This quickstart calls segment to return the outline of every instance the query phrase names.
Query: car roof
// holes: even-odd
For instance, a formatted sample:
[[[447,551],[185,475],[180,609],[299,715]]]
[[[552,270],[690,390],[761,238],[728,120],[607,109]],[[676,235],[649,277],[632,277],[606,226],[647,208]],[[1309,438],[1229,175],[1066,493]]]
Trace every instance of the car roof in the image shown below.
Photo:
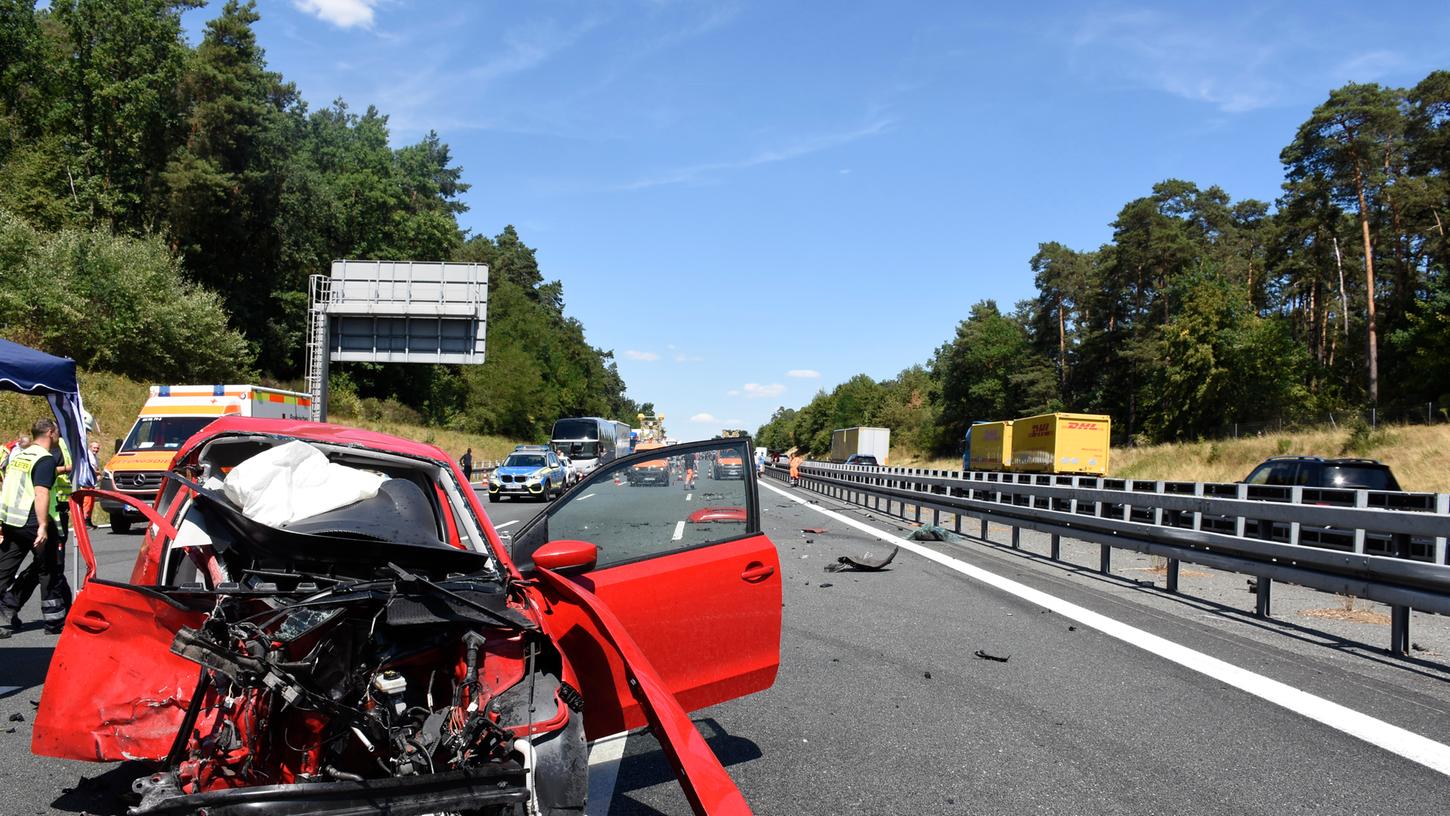
[[[1329,458],[1314,456],[1275,456],[1268,459],[1264,463],[1290,461],[1309,461],[1340,465],[1366,465],[1387,467],[1382,461],[1365,458]]]
[[[451,457],[435,446],[387,434],[340,425],[299,420],[286,420],[233,416],[225,416],[209,424],[187,441],[177,453],[174,462],[189,456],[198,447],[216,436],[228,434],[256,433],[292,437],[300,440],[359,447],[423,458],[441,462],[451,462]]]

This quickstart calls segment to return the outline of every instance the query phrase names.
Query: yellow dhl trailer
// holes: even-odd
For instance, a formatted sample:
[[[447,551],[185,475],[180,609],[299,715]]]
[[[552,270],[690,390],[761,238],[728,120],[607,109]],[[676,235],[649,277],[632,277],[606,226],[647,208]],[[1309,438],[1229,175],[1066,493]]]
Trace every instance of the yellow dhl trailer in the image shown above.
[[[1052,413],[1018,419],[1012,423],[1011,466],[1012,471],[1094,475],[1106,475],[1109,464],[1110,438],[1110,416],[1104,415],[1065,413]]]
[[[153,503],[172,458],[183,443],[209,423],[222,416],[245,416],[275,419],[310,419],[311,395],[253,385],[153,385],[136,422],[126,437],[117,441],[115,454],[106,465],[99,479],[101,488],[127,494],[146,503]],[[118,501],[101,499],[102,510],[108,514],[113,532],[124,533],[143,516],[131,506]]]
[[[1012,458],[1013,421],[1003,421],[974,423],[968,430],[966,440],[966,454],[964,458],[964,469],[975,470],[1003,471],[1010,469]]]

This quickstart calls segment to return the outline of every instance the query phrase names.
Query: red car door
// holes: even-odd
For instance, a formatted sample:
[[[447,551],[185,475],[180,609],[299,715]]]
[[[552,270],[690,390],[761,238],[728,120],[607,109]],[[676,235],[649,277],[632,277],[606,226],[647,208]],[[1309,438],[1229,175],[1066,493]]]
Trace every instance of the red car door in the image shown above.
[[[598,546],[600,559],[594,569],[571,577],[607,604],[685,709],[694,710],[769,688],[778,670],[781,621],[781,578],[777,549],[759,530],[759,511],[752,472],[735,479],[714,479],[710,468],[700,471],[710,455],[730,455],[749,461],[748,445],[742,438],[669,446],[670,470],[685,475],[666,486],[628,480],[627,473],[642,460],[661,458],[659,449],[623,458],[597,471],[518,533],[513,550],[522,569],[530,569],[529,555],[549,540],[583,540]],[[591,739],[645,724],[644,715],[633,697],[618,656],[605,647],[589,616],[569,599],[551,595],[549,625],[579,675],[586,706],[585,726]]]
[[[197,664],[170,653],[173,635],[183,626],[200,626],[206,611],[188,608],[153,588],[91,578],[77,594],[50,663],[32,735],[32,751],[39,755],[94,761],[165,758],[175,737],[200,676]],[[140,509],[154,528],[144,537],[139,562],[174,536],[174,528],[151,508],[119,494],[106,494]],[[87,576],[94,576],[94,562],[87,531],[79,524],[75,531],[88,566]],[[92,491],[78,491],[78,498]]]

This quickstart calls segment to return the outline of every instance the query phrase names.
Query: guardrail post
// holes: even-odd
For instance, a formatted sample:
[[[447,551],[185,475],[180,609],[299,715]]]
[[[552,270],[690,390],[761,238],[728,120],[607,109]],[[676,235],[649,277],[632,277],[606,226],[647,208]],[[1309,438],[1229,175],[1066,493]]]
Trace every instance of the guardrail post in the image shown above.
[[[1434,563],[1442,565],[1447,564],[1447,536],[1434,537],[1433,545],[1434,551]],[[1450,494],[1441,493],[1436,498],[1436,513],[1443,515],[1450,515]]]
[[[1234,535],[1241,538],[1245,536],[1246,520],[1241,514],[1234,518]],[[1236,484],[1235,498],[1239,500],[1246,500],[1248,493],[1248,484]]]
[[[1410,648],[1410,608],[1403,606],[1391,606],[1392,617],[1391,626],[1391,640],[1390,653],[1397,655],[1408,655]]]
[[[1263,576],[1257,578],[1256,591],[1256,616],[1263,618],[1271,618],[1271,598],[1272,580]]]
[[[1111,555],[1112,549],[1110,545],[1104,544],[1100,544],[1100,554],[1099,573],[1106,575],[1111,573]]]
[[[1170,593],[1176,593],[1178,590],[1180,567],[1180,560],[1171,558],[1167,560],[1165,578],[1166,576],[1166,591]]]
[[[984,541],[988,541],[988,519],[984,517],[980,519],[980,531],[979,538]]]
[[[1289,524],[1289,544],[1297,546],[1300,542],[1301,523],[1295,520]],[[1291,504],[1303,506],[1303,486],[1296,485],[1291,488]]]
[[[1014,549],[1020,549],[1020,538],[1021,528],[1014,525],[1011,529],[1011,547]]]
[[[1060,559],[1060,536],[1056,534],[1052,534],[1050,537],[1050,559],[1055,561]]]
[[[1354,553],[1361,555],[1365,553],[1366,543],[1366,532],[1363,527],[1357,527],[1354,532],[1354,542],[1353,540]],[[1361,509],[1368,507],[1368,494],[1366,490],[1355,490],[1355,507]]]

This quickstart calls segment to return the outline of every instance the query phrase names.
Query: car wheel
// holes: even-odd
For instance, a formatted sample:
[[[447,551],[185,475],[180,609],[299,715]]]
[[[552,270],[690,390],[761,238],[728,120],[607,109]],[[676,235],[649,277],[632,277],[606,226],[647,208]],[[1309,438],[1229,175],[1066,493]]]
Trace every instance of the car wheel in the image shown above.
[[[120,513],[113,513],[109,515],[111,531],[115,534],[125,534],[130,531],[132,524],[130,520],[126,519],[124,515]]]
[[[551,483],[546,480],[543,485],[543,489],[540,494],[540,500],[546,503],[550,501],[552,497],[552,490]]]

